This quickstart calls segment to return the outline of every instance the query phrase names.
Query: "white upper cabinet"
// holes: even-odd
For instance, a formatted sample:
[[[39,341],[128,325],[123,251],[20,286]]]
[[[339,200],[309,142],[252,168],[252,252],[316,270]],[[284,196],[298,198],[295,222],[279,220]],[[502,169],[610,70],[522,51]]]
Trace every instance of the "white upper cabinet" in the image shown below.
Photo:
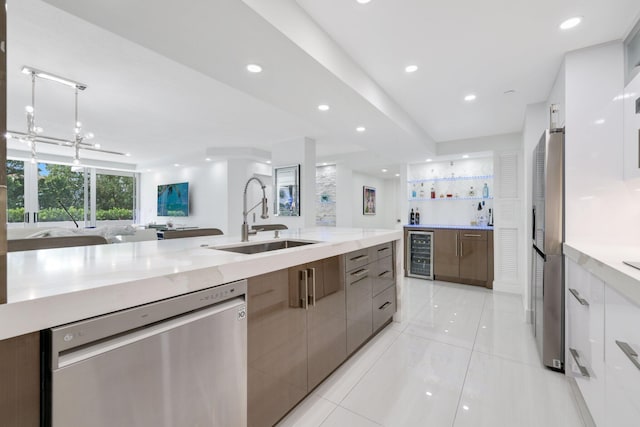
[[[640,177],[640,72],[629,83],[626,87],[622,95],[624,104],[624,117],[623,121],[624,125],[624,179],[631,179]]]

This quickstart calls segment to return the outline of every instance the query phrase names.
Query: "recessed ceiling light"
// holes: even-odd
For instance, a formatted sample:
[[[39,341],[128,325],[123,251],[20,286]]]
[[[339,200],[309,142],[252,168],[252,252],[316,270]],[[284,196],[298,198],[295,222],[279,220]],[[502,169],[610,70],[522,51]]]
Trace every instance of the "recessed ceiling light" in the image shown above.
[[[318,104],[318,109],[321,111],[328,111],[330,109],[329,105],[324,104],[320,104],[319,106]]]
[[[327,166],[329,164],[327,162],[323,162],[322,164],[323,166]]]
[[[426,159],[426,162],[431,162],[432,160],[433,159],[430,158]]]
[[[387,171],[389,170],[385,169],[380,170],[384,173],[389,172]]]
[[[262,68],[260,65],[254,64],[248,64],[247,67],[246,67],[249,72],[254,73],[258,73],[262,72]]]
[[[595,124],[600,125],[605,123],[605,119],[597,119],[599,120],[595,120],[594,124],[595,122]]]
[[[366,4],[370,2],[372,0],[355,0],[359,3],[362,4]]]
[[[211,158],[208,157],[204,159],[207,161],[211,161]]]
[[[461,157],[465,159],[469,158],[469,155],[465,154]]]
[[[267,164],[271,164],[272,163],[271,160],[267,160],[266,162]]]
[[[398,173],[395,174],[396,177],[400,177],[400,174]]]
[[[180,165],[181,164],[175,163],[174,162],[174,167],[179,167]]]
[[[356,128],[357,133],[358,132],[362,132],[366,131],[366,128],[362,126],[360,126]]]
[[[568,19],[564,21],[560,24],[560,29],[565,30],[567,30],[575,27],[581,23],[582,19],[582,17],[577,16],[579,17],[573,17]]]
[[[412,73],[418,70],[418,66],[416,65],[409,65],[405,67],[405,71],[408,73]]]
[[[465,101],[470,102],[475,100],[476,99],[476,95],[474,94],[469,94],[464,97],[464,99]]]
[[[130,157],[131,155],[131,153],[125,153],[125,156]]]

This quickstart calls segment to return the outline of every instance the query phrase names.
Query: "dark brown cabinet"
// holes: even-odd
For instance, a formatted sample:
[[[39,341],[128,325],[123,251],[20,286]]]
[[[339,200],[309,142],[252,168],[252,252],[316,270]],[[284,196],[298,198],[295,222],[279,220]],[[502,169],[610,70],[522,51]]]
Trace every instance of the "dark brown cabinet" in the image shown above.
[[[434,274],[436,280],[455,282],[483,286],[492,288],[493,276],[493,232],[485,230],[449,229],[435,229],[434,234]]]
[[[346,324],[345,289],[338,256],[259,276],[249,279],[248,318],[248,425],[252,427],[273,425],[346,359]]]
[[[40,332],[35,332],[28,334],[0,341],[0,426],[36,427],[40,425]]]
[[[345,277],[347,304],[347,350],[350,355],[370,338],[374,332],[390,320],[396,310],[395,269],[395,263],[393,253],[393,242],[384,244],[352,252],[344,256],[345,268]]]

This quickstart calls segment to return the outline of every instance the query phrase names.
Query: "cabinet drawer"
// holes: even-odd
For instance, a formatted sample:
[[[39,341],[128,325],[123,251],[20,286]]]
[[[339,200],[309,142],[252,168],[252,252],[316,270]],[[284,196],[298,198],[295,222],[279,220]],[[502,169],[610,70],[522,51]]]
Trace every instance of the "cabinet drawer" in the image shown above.
[[[462,240],[481,240],[486,241],[487,239],[487,232],[485,231],[471,230],[459,230],[459,238]]]
[[[386,289],[390,286],[394,284],[395,277],[394,270],[393,261],[393,257],[389,256],[381,259],[376,262],[373,271],[373,294],[374,296],[378,294]]]
[[[366,265],[346,273],[346,281],[347,287],[355,283],[364,279],[372,280],[374,276],[375,263],[371,265]]]
[[[373,261],[392,255],[392,242],[388,242],[386,243],[369,248],[369,252],[370,260]]]
[[[360,250],[349,253],[345,255],[345,267],[347,272],[360,267],[364,266],[372,261],[370,254],[369,248],[365,248]]]
[[[593,275],[573,261],[568,259],[566,264],[567,278],[566,309],[566,371],[568,376],[573,376],[588,407],[592,417],[597,425],[605,425],[604,418],[605,383],[604,348],[604,282]]]
[[[396,308],[396,289],[394,285],[373,298],[373,330],[375,331],[394,315]]]
[[[606,378],[605,387],[606,393],[605,414],[606,420],[604,425],[620,427],[629,426],[637,426],[640,418],[640,368],[638,358],[633,353],[640,354],[640,331],[637,327],[640,323],[640,308],[607,284],[605,288],[605,334]]]

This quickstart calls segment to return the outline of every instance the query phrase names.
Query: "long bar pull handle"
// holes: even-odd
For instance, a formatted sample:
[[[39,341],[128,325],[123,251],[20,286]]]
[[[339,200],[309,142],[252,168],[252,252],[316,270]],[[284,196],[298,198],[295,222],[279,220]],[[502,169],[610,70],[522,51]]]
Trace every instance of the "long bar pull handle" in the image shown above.
[[[312,304],[314,307],[316,304],[316,268],[309,268],[308,270],[311,276],[312,288],[312,292],[311,296]]]
[[[616,340],[616,343],[623,352],[636,367],[640,370],[640,363],[638,360],[638,355],[628,343]]]
[[[578,300],[581,305],[585,306],[589,306],[589,305],[588,301],[581,297],[579,293],[576,289],[572,288],[569,288],[569,292]]]
[[[456,232],[455,239],[455,256],[457,257],[459,256],[458,249],[458,235]]]
[[[300,284],[302,289],[301,290],[301,294],[302,307],[306,310],[308,310],[308,298],[309,294],[308,289],[308,274],[307,270],[304,270],[300,271],[301,276],[301,280]],[[304,296],[303,298],[302,296],[303,294]]]
[[[382,277],[387,275],[391,273],[391,271],[389,270],[385,270],[385,271],[379,274],[378,273],[378,277]]]
[[[352,273],[351,274],[351,275],[357,277],[366,276],[369,272],[369,270],[367,269],[362,269]]]
[[[582,376],[585,377],[590,378],[590,375],[587,369],[580,363],[579,358],[579,356],[578,351],[572,348],[569,348],[571,354],[579,369]]]
[[[383,247],[385,248],[378,249],[378,253],[382,253],[381,252],[391,249],[388,247]]]
[[[463,242],[461,239],[460,244],[460,257],[464,257],[463,252]]]
[[[390,303],[392,302],[388,301],[383,304],[383,305],[379,307],[379,310],[384,310],[389,306],[392,304]]]
[[[367,255],[361,255],[350,259],[350,261],[357,261],[366,260],[370,257]]]
[[[464,234],[464,237],[482,237],[482,235],[478,234]]]

